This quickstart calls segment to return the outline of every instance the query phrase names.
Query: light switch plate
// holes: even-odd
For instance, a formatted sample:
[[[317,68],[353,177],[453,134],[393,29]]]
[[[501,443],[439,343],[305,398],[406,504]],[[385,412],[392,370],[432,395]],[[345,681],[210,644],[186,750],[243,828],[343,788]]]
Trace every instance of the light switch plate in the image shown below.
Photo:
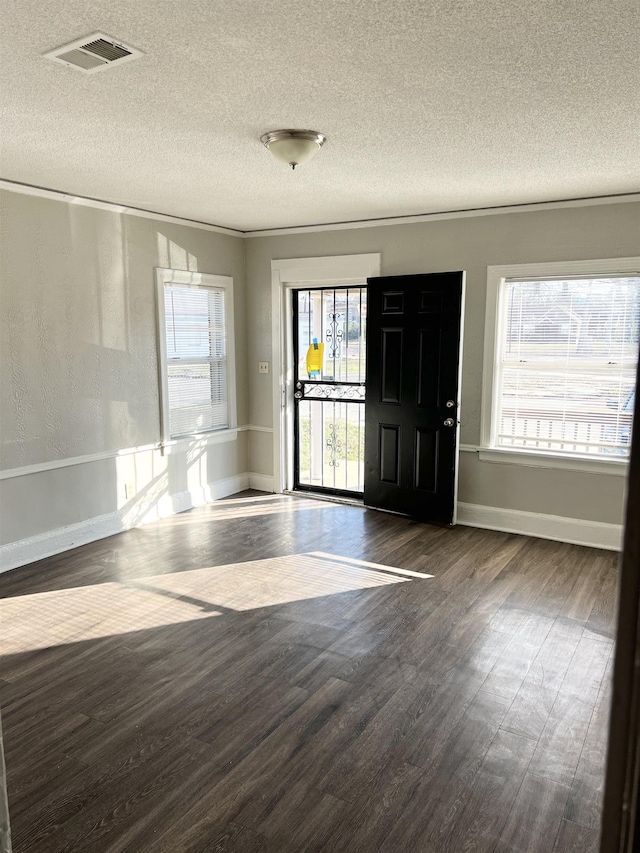
[[[262,374],[268,374],[269,372],[269,363],[267,362],[259,362],[259,373]]]

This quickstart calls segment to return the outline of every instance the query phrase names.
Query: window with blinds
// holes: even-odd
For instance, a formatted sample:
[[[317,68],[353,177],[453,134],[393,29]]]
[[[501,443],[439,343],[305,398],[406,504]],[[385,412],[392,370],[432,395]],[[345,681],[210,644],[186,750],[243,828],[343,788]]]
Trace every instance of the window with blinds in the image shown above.
[[[227,377],[227,338],[224,288],[164,283],[164,327],[166,343],[166,371],[169,430],[171,438],[192,434],[227,428],[229,423]]]
[[[640,306],[640,277],[620,277],[576,278],[565,280],[504,280],[499,300],[493,428],[493,447],[516,448],[571,456],[606,455],[619,458],[628,456],[635,396],[635,375],[638,353]]]

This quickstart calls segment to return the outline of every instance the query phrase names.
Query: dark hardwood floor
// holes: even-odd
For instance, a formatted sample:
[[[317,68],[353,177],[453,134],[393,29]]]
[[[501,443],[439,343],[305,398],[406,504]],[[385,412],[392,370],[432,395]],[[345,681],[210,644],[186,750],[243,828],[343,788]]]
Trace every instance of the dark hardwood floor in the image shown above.
[[[462,527],[438,528],[359,508],[300,498],[247,493],[107,539],[0,576],[3,647],[1,693],[14,853],[185,851],[325,851],[329,853],[470,853],[597,853],[614,626],[617,554],[560,543]]]

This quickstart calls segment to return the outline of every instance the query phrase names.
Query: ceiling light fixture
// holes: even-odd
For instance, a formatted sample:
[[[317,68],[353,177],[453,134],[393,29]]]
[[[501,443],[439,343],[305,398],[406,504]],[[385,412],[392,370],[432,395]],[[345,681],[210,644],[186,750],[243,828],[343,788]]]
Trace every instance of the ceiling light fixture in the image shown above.
[[[310,130],[281,129],[265,133],[260,140],[271,153],[278,159],[288,164],[294,169],[299,165],[312,159],[326,140],[325,134]]]

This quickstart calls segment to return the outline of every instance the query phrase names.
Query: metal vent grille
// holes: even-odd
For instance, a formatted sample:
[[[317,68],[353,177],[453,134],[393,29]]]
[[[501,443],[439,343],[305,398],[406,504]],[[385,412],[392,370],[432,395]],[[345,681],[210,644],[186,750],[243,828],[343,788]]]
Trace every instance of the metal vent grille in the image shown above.
[[[108,41],[104,39],[98,39],[89,43],[82,45],[82,49],[89,52],[97,55],[108,61],[114,61],[131,55],[131,51],[124,47]]]
[[[44,54],[45,57],[88,74],[94,73],[115,65],[119,65],[143,55],[141,51],[126,45],[102,33],[93,33],[91,35],[62,46]]]
[[[59,55],[57,58],[65,62],[65,63],[77,66],[82,69],[87,70],[93,69],[101,66],[104,64],[103,60],[76,49]]]

